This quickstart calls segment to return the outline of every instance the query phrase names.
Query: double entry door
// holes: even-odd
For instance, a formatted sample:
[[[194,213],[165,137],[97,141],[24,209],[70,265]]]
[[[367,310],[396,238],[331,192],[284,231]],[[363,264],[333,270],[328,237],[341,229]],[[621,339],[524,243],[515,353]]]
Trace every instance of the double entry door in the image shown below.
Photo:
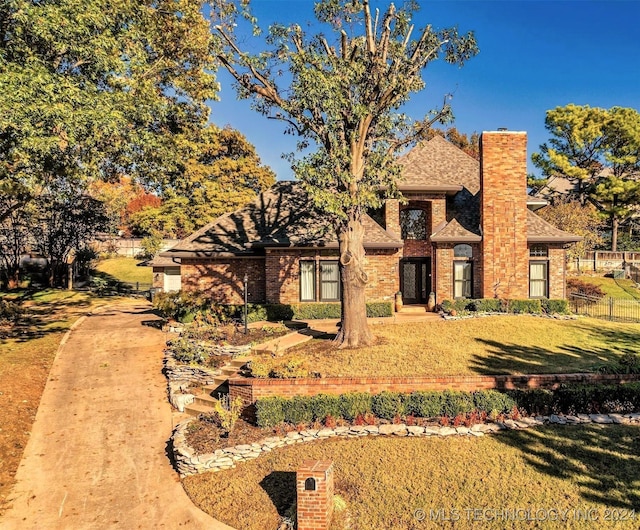
[[[404,304],[426,304],[431,290],[431,262],[430,258],[406,258],[400,261],[400,284]]]

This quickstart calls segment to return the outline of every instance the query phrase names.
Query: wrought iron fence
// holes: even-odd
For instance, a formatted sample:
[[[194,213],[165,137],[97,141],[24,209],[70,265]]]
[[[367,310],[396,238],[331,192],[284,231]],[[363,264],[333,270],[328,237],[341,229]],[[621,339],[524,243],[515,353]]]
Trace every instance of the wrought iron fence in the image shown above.
[[[609,297],[599,298],[579,293],[570,293],[569,298],[572,310],[577,314],[582,314],[597,318],[620,322],[640,322],[640,301],[614,298]]]

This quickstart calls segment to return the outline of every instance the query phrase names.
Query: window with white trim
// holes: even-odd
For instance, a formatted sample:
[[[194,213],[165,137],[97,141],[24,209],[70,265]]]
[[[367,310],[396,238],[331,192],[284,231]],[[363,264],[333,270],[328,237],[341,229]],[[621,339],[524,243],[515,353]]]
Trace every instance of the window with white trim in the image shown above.
[[[315,261],[300,261],[300,299],[302,302],[309,301],[316,301],[316,265]]]
[[[472,261],[454,261],[454,298],[472,298],[472,280],[473,276]]]
[[[340,301],[340,275],[338,261],[319,261],[320,271],[320,301]]]
[[[529,294],[530,298],[544,298],[548,297],[548,262],[543,260],[536,260],[534,261],[530,261],[529,272]]]

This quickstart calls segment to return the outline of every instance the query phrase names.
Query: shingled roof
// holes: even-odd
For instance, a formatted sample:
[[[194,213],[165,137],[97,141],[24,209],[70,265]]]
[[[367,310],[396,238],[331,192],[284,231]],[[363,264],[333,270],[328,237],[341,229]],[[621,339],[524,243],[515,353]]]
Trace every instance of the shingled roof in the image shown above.
[[[222,216],[202,228],[170,249],[160,254],[164,257],[191,257],[208,258],[250,255],[260,254],[268,247],[311,247],[338,248],[337,239],[329,223],[325,221],[326,215],[314,208],[309,198],[298,183],[287,181],[281,181],[262,193],[252,202],[231,213]],[[365,248],[401,248],[404,243],[387,232],[368,216],[365,216]]]
[[[474,195],[480,190],[480,163],[445,139],[438,135],[428,141],[418,145],[399,159],[398,163],[402,166],[402,176],[398,183],[399,189],[403,191],[414,190],[422,190],[454,192],[465,188]]]
[[[527,213],[527,240],[530,242],[539,242],[552,243],[550,242],[565,243],[582,241],[583,237],[566,232],[555,227],[534,213],[528,210]]]

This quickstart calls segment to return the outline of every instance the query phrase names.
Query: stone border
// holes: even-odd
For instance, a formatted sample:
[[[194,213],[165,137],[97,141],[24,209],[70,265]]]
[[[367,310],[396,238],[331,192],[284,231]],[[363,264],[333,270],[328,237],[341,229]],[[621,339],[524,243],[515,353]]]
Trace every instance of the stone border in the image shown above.
[[[547,424],[568,425],[596,423],[601,424],[640,424],[640,412],[629,414],[597,414],[559,415],[524,417],[517,420],[508,419],[501,422],[476,424],[470,427],[430,426],[409,426],[405,424],[386,424],[370,426],[347,426],[334,428],[312,429],[290,432],[284,437],[269,437],[250,444],[244,444],[217,450],[213,453],[197,455],[191,447],[187,445],[185,433],[191,420],[178,424],[172,435],[172,450],[176,467],[181,477],[207,472],[215,472],[233,468],[239,463],[251,460],[280,447],[335,437],[355,438],[365,436],[387,436],[414,437],[437,436],[445,437],[454,435],[479,437],[503,430],[520,430]]]

